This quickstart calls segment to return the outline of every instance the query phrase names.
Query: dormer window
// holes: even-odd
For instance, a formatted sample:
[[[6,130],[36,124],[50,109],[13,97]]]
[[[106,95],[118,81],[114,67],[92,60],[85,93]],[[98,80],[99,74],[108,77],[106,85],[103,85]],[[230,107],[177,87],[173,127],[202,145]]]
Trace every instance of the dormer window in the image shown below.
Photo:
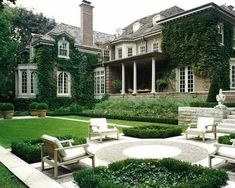
[[[63,58],[69,58],[69,42],[65,40],[64,36],[63,39],[58,42],[58,57]]]
[[[137,22],[133,24],[133,30],[134,34],[138,29],[139,31],[140,26],[141,28],[141,23]]]
[[[152,21],[153,23],[153,25],[157,25],[157,23],[156,22],[164,18],[164,16],[160,14],[158,14],[154,16]]]
[[[224,27],[223,23],[219,23],[218,25],[218,29],[219,41],[221,45],[224,45]]]

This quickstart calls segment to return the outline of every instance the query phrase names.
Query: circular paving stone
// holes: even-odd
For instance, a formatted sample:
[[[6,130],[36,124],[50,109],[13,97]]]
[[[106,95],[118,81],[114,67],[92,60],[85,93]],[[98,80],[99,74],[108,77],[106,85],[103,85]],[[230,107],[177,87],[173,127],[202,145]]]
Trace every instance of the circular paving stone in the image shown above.
[[[96,157],[101,160],[109,163],[130,158],[154,158],[158,159],[163,158],[170,157],[181,160],[187,161],[191,163],[200,161],[208,156],[208,151],[201,147],[190,144],[173,141],[163,140],[141,140],[139,141],[131,142],[119,143],[104,147],[105,148],[99,149],[96,153]]]

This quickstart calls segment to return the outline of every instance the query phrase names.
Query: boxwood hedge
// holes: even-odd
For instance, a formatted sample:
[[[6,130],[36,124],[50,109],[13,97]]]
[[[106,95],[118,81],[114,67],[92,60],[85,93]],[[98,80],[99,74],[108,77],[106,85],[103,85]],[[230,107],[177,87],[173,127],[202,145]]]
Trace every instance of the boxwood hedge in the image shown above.
[[[182,129],[181,127],[177,127],[177,125],[173,126],[168,126],[150,125],[146,125],[148,126],[144,126],[129,128],[123,128],[123,131],[124,135],[139,138],[167,138],[169,137],[181,135],[182,131]]]
[[[229,140],[234,139],[235,139],[235,133],[233,133],[229,135],[220,136],[218,139],[218,143],[223,144],[232,145],[232,142]]]
[[[35,140],[31,140],[19,142],[12,142],[11,146],[12,152],[13,153],[17,156],[22,159],[28,163],[33,163],[40,162],[41,160],[41,146],[42,142],[41,139],[37,139]],[[82,144],[86,143],[86,139],[84,138],[76,138],[69,135],[65,136],[55,136],[60,140],[74,139],[74,143],[72,144]]]
[[[156,187],[160,188],[166,187],[173,188],[219,188],[225,186],[228,179],[227,173],[219,170],[211,169],[196,165],[192,165],[188,163],[173,159],[168,158],[160,160],[142,159],[129,159],[112,163],[107,167],[98,167],[90,169],[86,169],[78,171],[73,174],[75,180],[80,188],[134,188],[132,187],[139,188],[149,188]]]

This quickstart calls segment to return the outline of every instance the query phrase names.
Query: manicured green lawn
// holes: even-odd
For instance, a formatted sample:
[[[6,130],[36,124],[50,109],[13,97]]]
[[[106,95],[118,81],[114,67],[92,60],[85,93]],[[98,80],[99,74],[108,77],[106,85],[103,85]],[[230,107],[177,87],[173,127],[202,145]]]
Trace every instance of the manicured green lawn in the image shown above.
[[[26,186],[12,174],[9,170],[5,168],[5,166],[0,163],[0,187],[5,188],[26,188]]]
[[[18,141],[36,139],[40,138],[43,134],[47,134],[56,136],[71,135],[78,137],[87,137],[88,130],[87,126],[89,125],[87,123],[83,123],[79,122],[63,120],[53,119],[48,118],[44,118],[42,119],[38,119],[16,120],[0,120],[0,144],[4,147],[9,148],[11,145],[12,141]]]

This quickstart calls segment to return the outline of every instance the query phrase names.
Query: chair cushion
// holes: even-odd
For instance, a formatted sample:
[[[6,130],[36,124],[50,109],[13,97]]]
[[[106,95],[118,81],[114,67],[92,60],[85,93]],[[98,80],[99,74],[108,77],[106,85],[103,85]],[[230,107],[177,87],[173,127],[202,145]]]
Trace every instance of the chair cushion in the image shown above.
[[[92,118],[91,120],[90,118],[90,123],[92,127],[92,131],[97,132],[99,130],[104,130],[108,129],[107,122],[106,118]],[[93,126],[94,125],[96,126]]]
[[[117,129],[110,129],[112,128],[108,129],[99,130],[99,133],[113,133],[118,132]]]
[[[215,124],[214,123],[214,118],[212,117],[198,117],[197,125],[197,129],[202,130],[204,132],[206,132],[208,129],[208,131],[212,131],[212,126],[209,126],[206,130],[206,126],[211,125]]]
[[[193,133],[191,134],[198,133],[205,133],[205,130],[200,129],[196,128],[188,128],[186,131],[186,133]]]
[[[231,158],[235,159],[235,147],[229,147],[221,146],[218,151],[217,154],[222,156]]]
[[[66,155],[67,156],[63,157],[63,161],[67,161],[71,160],[87,155],[83,147],[78,147],[80,148],[76,148],[66,149],[65,151],[66,153]]]
[[[55,148],[59,148],[59,149],[63,148],[63,147],[59,140],[55,137],[47,135],[43,135],[41,138],[45,140],[47,140],[53,142],[55,144]],[[62,157],[65,157],[66,155],[65,151],[64,150],[60,150],[59,152]]]

